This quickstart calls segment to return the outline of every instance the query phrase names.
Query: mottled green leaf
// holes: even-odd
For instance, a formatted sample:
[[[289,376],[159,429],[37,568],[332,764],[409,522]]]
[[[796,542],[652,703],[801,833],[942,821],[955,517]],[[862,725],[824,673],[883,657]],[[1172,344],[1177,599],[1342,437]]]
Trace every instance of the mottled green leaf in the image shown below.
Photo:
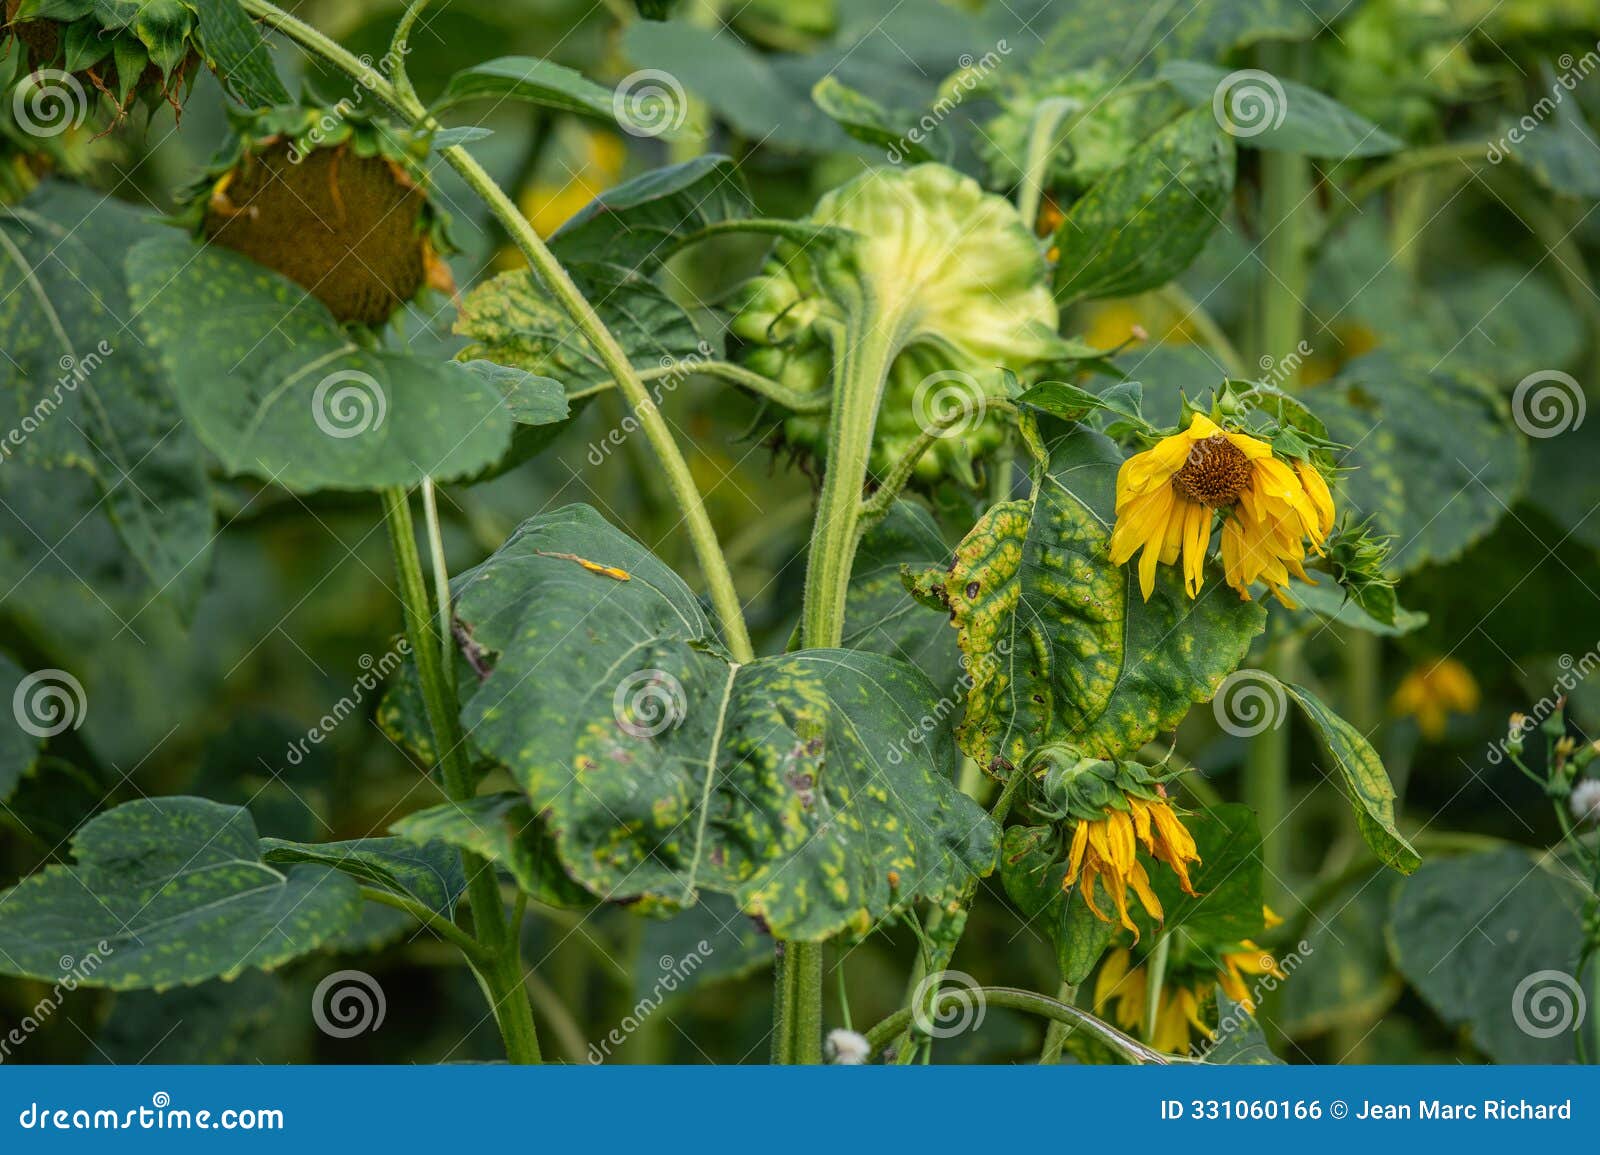
[[[321,866],[299,865],[282,872],[261,860],[256,829],[246,811],[195,798],[173,797],[129,802],[86,822],[72,841],[76,866],[51,865],[0,894],[0,972],[52,982],[76,965],[83,986],[159,990],[237,975],[251,966],[269,970],[315,949],[356,917],[362,904],[356,883],[342,873]]]
[[[1063,983],[1081,984],[1089,977],[1118,931],[1118,926],[1101,918],[1089,909],[1081,887],[1074,887],[1072,894],[1066,896],[1058,908],[1057,921],[1054,930],[1057,961]]]
[[[231,472],[253,475],[300,492],[328,489],[363,490],[472,475],[498,460],[510,443],[511,419],[499,391],[462,365],[385,349],[366,349],[356,344],[320,302],[290,281],[236,253],[174,235],[140,243],[129,256],[130,291],[146,336],[159,352],[179,402],[198,435]]]
[[[971,680],[966,716],[957,733],[963,749],[982,765],[1016,764],[1045,742],[1067,742],[1100,757],[1129,756],[1162,730],[1174,728],[1195,702],[1206,701],[1241,660],[1266,619],[1260,603],[1243,601],[1213,576],[1192,601],[1173,567],[1163,567],[1149,601],[1140,595],[1135,568],[1112,566],[1108,554],[1116,473],[1124,457],[1111,440],[1081,428],[1053,441],[1049,469],[1032,500],[995,505],[964,540],[948,573],[933,576],[951,612]]]
[[[462,302],[455,330],[474,342],[463,354],[526,370],[561,382],[570,397],[592,393],[612,380],[591,343],[527,270],[518,270],[499,275],[474,289]],[[701,339],[688,315],[651,282],[633,279],[596,288],[592,283],[579,282],[637,369],[656,370],[703,351]]]
[[[267,838],[260,841],[263,861],[275,865],[310,863],[335,868],[366,884],[413,899],[448,919],[453,918],[457,901],[467,885],[457,849],[442,842],[418,844],[399,837],[362,839],[325,843],[306,843]]]
[[[551,378],[540,376],[529,371],[484,360],[470,360],[463,363],[464,367],[493,385],[504,399],[510,416],[520,425],[543,425],[564,420],[570,415],[570,406],[562,385]]]
[[[1193,61],[1172,61],[1163,65],[1157,75],[1197,109],[1210,109],[1224,120],[1223,126],[1243,147],[1287,152],[1336,160],[1383,155],[1400,150],[1402,142],[1331,97],[1297,82],[1284,80],[1258,69],[1238,72]]]
[[[529,520],[491,559],[461,578],[456,612],[496,665],[462,708],[464,723],[483,749],[508,767],[545,819],[568,871],[597,895],[636,900],[644,911],[691,905],[701,889],[729,894],[782,938],[822,939],[848,927],[859,932],[916,896],[944,896],[992,867],[998,835],[988,817],[954,786],[955,754],[933,687],[912,666],[879,655],[843,650],[802,651],[740,665],[726,659],[692,591],[660,561],[586,507],[574,506]],[[609,568],[600,573],[575,558]]]
[[[259,29],[246,15],[238,0],[188,0],[198,19],[198,46],[206,61],[228,91],[245,106],[255,108],[287,105],[293,100],[276,72],[270,48]]]
[[[1372,516],[1380,533],[1392,536],[1390,566],[1399,575],[1427,562],[1450,560],[1491,529],[1521,493],[1527,469],[1527,449],[1505,402],[1474,378],[1447,371],[1430,371],[1428,363],[1378,352],[1350,364],[1335,382],[1317,387],[1315,405],[1334,439],[1352,447],[1340,460],[1339,505],[1357,520]]]
[[[1233,1001],[1218,987],[1216,991],[1219,1021],[1216,1040],[1206,1048],[1202,1061],[1211,1065],[1279,1065],[1283,1062],[1271,1050],[1262,1027],[1255,1017]]]
[[[546,905],[566,909],[583,909],[594,905],[597,899],[571,878],[561,863],[545,827],[524,798],[512,793],[479,796],[463,803],[448,803],[410,814],[393,825],[392,830],[403,839],[423,845],[447,845],[472,852],[504,869],[522,891]]]
[[[1018,826],[1008,827],[1004,832],[999,863],[999,873],[1006,894],[1026,918],[1031,920],[1062,898],[1065,865],[1059,854],[1059,839],[1054,829],[1047,826]]]
[[[885,518],[866,533],[854,560],[846,604],[845,623],[841,644],[848,649],[869,651],[903,660],[919,668],[942,694],[957,692],[962,666],[955,635],[945,615],[919,602],[906,590],[903,575],[947,562],[950,551],[931,516],[922,507],[901,500],[895,504]]]
[[[748,218],[754,207],[737,163],[727,155],[707,154],[681,164],[650,171],[605,192],[565,223],[550,240],[550,248],[567,266],[600,265],[627,274],[649,277],[680,248],[707,234],[707,230],[723,222]]]
[[[156,360],[128,328],[133,317],[120,260],[130,244],[156,230],[149,220],[114,200],[69,185],[47,182],[22,204],[0,212],[0,412],[0,468],[17,472],[22,464],[42,469],[75,468],[94,478],[114,527],[155,590],[164,592],[182,612],[193,609],[211,560],[212,514],[202,450],[162,380]],[[39,479],[47,488],[67,484]],[[80,519],[70,518],[62,526],[75,527]],[[100,516],[91,505],[84,514]]]
[[[1588,1000],[1575,972],[1581,946],[1582,889],[1574,881],[1541,868],[1524,850],[1508,849],[1429,862],[1400,888],[1388,930],[1399,970],[1448,1024],[1468,1026],[1474,1044],[1498,1063],[1574,1062],[1577,1021]],[[1588,1005],[1581,1021],[1586,1024],[1596,1008]]]
[[[818,81],[812,90],[811,97],[818,107],[855,139],[876,147],[890,150],[889,159],[897,164],[904,160],[915,163],[942,160],[919,142],[921,133],[914,133],[917,121],[914,117],[894,114],[865,94],[846,85],[832,73]]]
[[[1351,803],[1362,837],[1380,860],[1407,875],[1417,868],[1421,857],[1395,827],[1395,792],[1381,760],[1366,738],[1351,724],[1328,708],[1319,698],[1304,688],[1290,683],[1279,683],[1301,708],[1320,745],[1324,759],[1338,775],[1334,781]],[[1317,769],[1326,774],[1330,767],[1318,764]]]
[[[1126,296],[1165,284],[1189,267],[1219,222],[1235,182],[1235,150],[1233,139],[1221,130],[1208,108],[1192,110],[1143,141],[1124,164],[1095,184],[1069,209],[1054,238],[1059,254],[1055,275],[1055,293],[1064,303],[1085,298]]]

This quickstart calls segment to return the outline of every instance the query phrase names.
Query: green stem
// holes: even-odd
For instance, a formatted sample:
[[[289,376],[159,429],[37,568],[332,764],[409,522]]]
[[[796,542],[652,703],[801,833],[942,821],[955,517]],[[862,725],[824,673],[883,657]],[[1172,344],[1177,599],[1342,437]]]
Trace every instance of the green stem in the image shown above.
[[[1250,378],[1254,375],[1231,339],[1208,310],[1176,282],[1171,282],[1158,291],[1158,295],[1173,309],[1181,313],[1183,321],[1192,326],[1201,339],[1222,362],[1224,368],[1230,375],[1240,378]]]
[[[359,889],[363,899],[403,911],[411,915],[441,938],[455,946],[472,961],[485,961],[489,956],[484,947],[452,922],[415,900],[408,897],[377,888],[364,886]]]
[[[446,794],[454,801],[465,802],[476,793],[458,717],[443,666],[443,645],[432,618],[406,490],[390,487],[381,493],[393,552],[407,632]],[[461,852],[476,940],[486,957],[467,956],[485,989],[512,1063],[539,1063],[540,1053],[529,1002],[523,988],[519,943],[507,919],[492,866],[474,853]]]
[[[1079,106],[1077,102],[1064,97],[1052,97],[1040,102],[1035,110],[1031,121],[1023,176],[1017,192],[1018,213],[1031,233],[1035,231],[1045,183],[1055,152],[1064,134],[1060,128]]]
[[[804,391],[791,388],[737,364],[723,361],[699,361],[691,364],[687,362],[643,370],[639,374],[640,380],[648,382],[682,376],[703,375],[721,378],[750,390],[758,395],[799,413],[821,413],[831,404],[828,390]],[[618,387],[614,380],[606,380],[567,394],[570,401],[598,394]]]
[[[1170,953],[1172,935],[1170,931],[1160,935],[1147,963],[1147,978],[1143,1019],[1143,1032],[1146,1040],[1155,1039],[1161,1000]]]
[[[440,153],[496,217],[540,281],[579,330],[623,392],[659,460],[666,485],[679,506],[729,650],[741,662],[753,660],[754,655],[738,596],[699,491],[669,428],[623,348],[509,196],[463,147],[451,146]],[[332,39],[266,0],[239,0],[245,10],[365,85],[379,100],[409,123],[427,130],[438,126],[416,99],[406,95]]]
[[[1066,1040],[1073,1030],[1073,1025],[1051,1019],[1047,1027],[1045,1039],[1039,1060],[1039,1065],[1053,1065],[1058,1062]],[[1078,989],[1076,985],[1064,982],[1058,987],[1057,1001],[1070,1006],[1075,1003]]]
[[[929,1011],[936,1012],[944,1002],[959,1011],[976,1000],[988,1008],[1001,1008],[1031,1014],[1087,1031],[1131,1062],[1155,1065],[1170,1065],[1174,1058],[1155,1051],[1087,1012],[1039,993],[1004,987],[944,989],[933,1000]],[[895,1012],[875,1025],[866,1035],[872,1051],[876,1052],[914,1025],[915,1009],[908,1007]]]
[[[802,616],[802,635],[807,648],[837,647],[842,637],[846,596],[857,543],[862,501],[877,413],[888,371],[901,346],[898,324],[885,322],[847,325],[835,335],[833,393],[825,474],[809,549]]]
[[[772,1059],[774,1063],[790,1065],[816,1065],[822,1062],[822,1029],[823,943],[788,941],[783,944],[775,978],[775,1026]]]

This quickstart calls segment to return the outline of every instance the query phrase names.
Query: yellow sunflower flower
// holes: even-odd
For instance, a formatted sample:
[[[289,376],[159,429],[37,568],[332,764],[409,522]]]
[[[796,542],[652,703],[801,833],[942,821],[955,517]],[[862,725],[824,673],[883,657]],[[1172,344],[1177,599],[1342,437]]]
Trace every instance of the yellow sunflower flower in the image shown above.
[[[1422,733],[1430,741],[1439,741],[1445,734],[1449,717],[1453,713],[1471,713],[1479,707],[1480,690],[1473,676],[1465,665],[1454,659],[1445,657],[1417,666],[1407,673],[1390,702],[1394,713],[1414,716]]]
[[[1174,871],[1185,894],[1196,896],[1187,868],[1189,863],[1200,861],[1195,840],[1164,798],[1147,799],[1133,794],[1124,795],[1125,809],[1110,809],[1097,819],[1079,819],[1069,852],[1063,890],[1081,883],[1083,896],[1090,910],[1103,921],[1113,921],[1111,915],[1101,909],[1096,900],[1096,884],[1102,885],[1116,906],[1116,920],[1138,938],[1138,929],[1130,917],[1127,899],[1130,888],[1150,918],[1160,920],[1165,916],[1158,897],[1153,893],[1147,871],[1137,856],[1138,845]]]
[[[1125,1030],[1140,1031],[1144,1021],[1148,979],[1145,966],[1131,966],[1131,953],[1124,947],[1110,951],[1101,966],[1094,993],[1095,1013],[1104,1017],[1107,1007],[1111,1007],[1111,1021]],[[1215,1034],[1200,1014],[1201,996],[1188,985],[1165,982],[1159,997],[1153,1032],[1147,1042],[1157,1050],[1174,1055],[1190,1050],[1191,1030],[1209,1041]]]
[[[1227,583],[1248,601],[1250,586],[1261,580],[1282,603],[1292,606],[1285,592],[1290,575],[1310,581],[1303,567],[1306,539],[1319,554],[1335,521],[1332,494],[1317,468],[1308,462],[1279,460],[1268,443],[1246,434],[1226,431],[1203,414],[1195,414],[1188,428],[1127,459],[1119,470],[1116,488],[1116,521],[1109,550],[1114,564],[1124,564],[1140,551],[1139,574],[1141,592],[1147,601],[1153,592],[1157,565],[1182,563],[1185,586],[1191,598],[1199,595],[1215,514],[1224,512],[1221,551]]]

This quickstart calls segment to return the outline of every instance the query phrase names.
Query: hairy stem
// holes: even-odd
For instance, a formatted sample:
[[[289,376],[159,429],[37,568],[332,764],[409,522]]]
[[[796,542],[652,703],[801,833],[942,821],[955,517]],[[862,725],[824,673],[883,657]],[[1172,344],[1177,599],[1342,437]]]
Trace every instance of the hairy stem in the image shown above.
[[[978,1001],[985,1007],[1009,1009],[1031,1014],[1087,1031],[1131,1062],[1140,1064],[1169,1065],[1174,1059],[1148,1047],[1087,1012],[1036,992],[1004,987],[950,989],[942,991],[932,1000],[930,1011],[935,1012],[945,1007],[958,1012]],[[892,1040],[914,1026],[915,1011],[910,1007],[901,1009],[878,1023],[866,1036],[874,1053]]]
[[[455,703],[443,666],[443,644],[429,610],[429,601],[407,495],[402,488],[388,488],[382,495],[403,607],[407,635],[421,685],[424,705],[446,792],[453,801],[464,802],[476,793]],[[523,989],[520,952],[514,929],[508,922],[492,866],[476,854],[461,852],[476,940],[484,954],[466,956],[482,984],[502,1034],[509,1059],[515,1063],[539,1063],[540,1050],[527,997]]]

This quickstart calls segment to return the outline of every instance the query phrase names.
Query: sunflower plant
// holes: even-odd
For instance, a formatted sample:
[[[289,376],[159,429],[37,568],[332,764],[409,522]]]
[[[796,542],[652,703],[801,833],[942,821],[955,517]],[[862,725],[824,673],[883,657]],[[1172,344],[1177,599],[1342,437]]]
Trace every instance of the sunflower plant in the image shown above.
[[[1546,47],[1588,18],[1519,6],[1492,20],[1396,1],[1322,19],[1207,2],[1190,14],[1063,0],[1024,25],[1005,5],[922,0],[914,54],[840,5],[604,5],[579,29],[473,9],[508,54],[488,59],[437,2],[294,15],[270,0],[10,0],[0,48],[0,484],[0,691],[17,723],[0,727],[0,1021],[75,958],[82,1035],[110,1057],[156,1046],[162,1058],[664,1061],[768,1054],[776,1064],[946,1061],[1236,1063],[1357,1054],[1379,1024],[1418,1052],[1542,1062],[1600,1053],[1582,1026],[1543,1036],[1506,1026],[1521,966],[1594,982],[1600,888],[1590,673],[1600,662],[1566,635],[1588,623],[1595,500],[1579,362],[1600,347],[1582,202],[1600,198],[1581,95],[1531,133],[1516,119]],[[409,1041],[381,1052],[327,1024],[324,982],[337,971],[385,987]],[[1026,1027],[954,1041],[949,1016],[977,1004],[1018,1012]],[[1391,91],[1419,62],[1440,64],[1430,82]],[[1483,231],[1508,210],[1527,244]]]

